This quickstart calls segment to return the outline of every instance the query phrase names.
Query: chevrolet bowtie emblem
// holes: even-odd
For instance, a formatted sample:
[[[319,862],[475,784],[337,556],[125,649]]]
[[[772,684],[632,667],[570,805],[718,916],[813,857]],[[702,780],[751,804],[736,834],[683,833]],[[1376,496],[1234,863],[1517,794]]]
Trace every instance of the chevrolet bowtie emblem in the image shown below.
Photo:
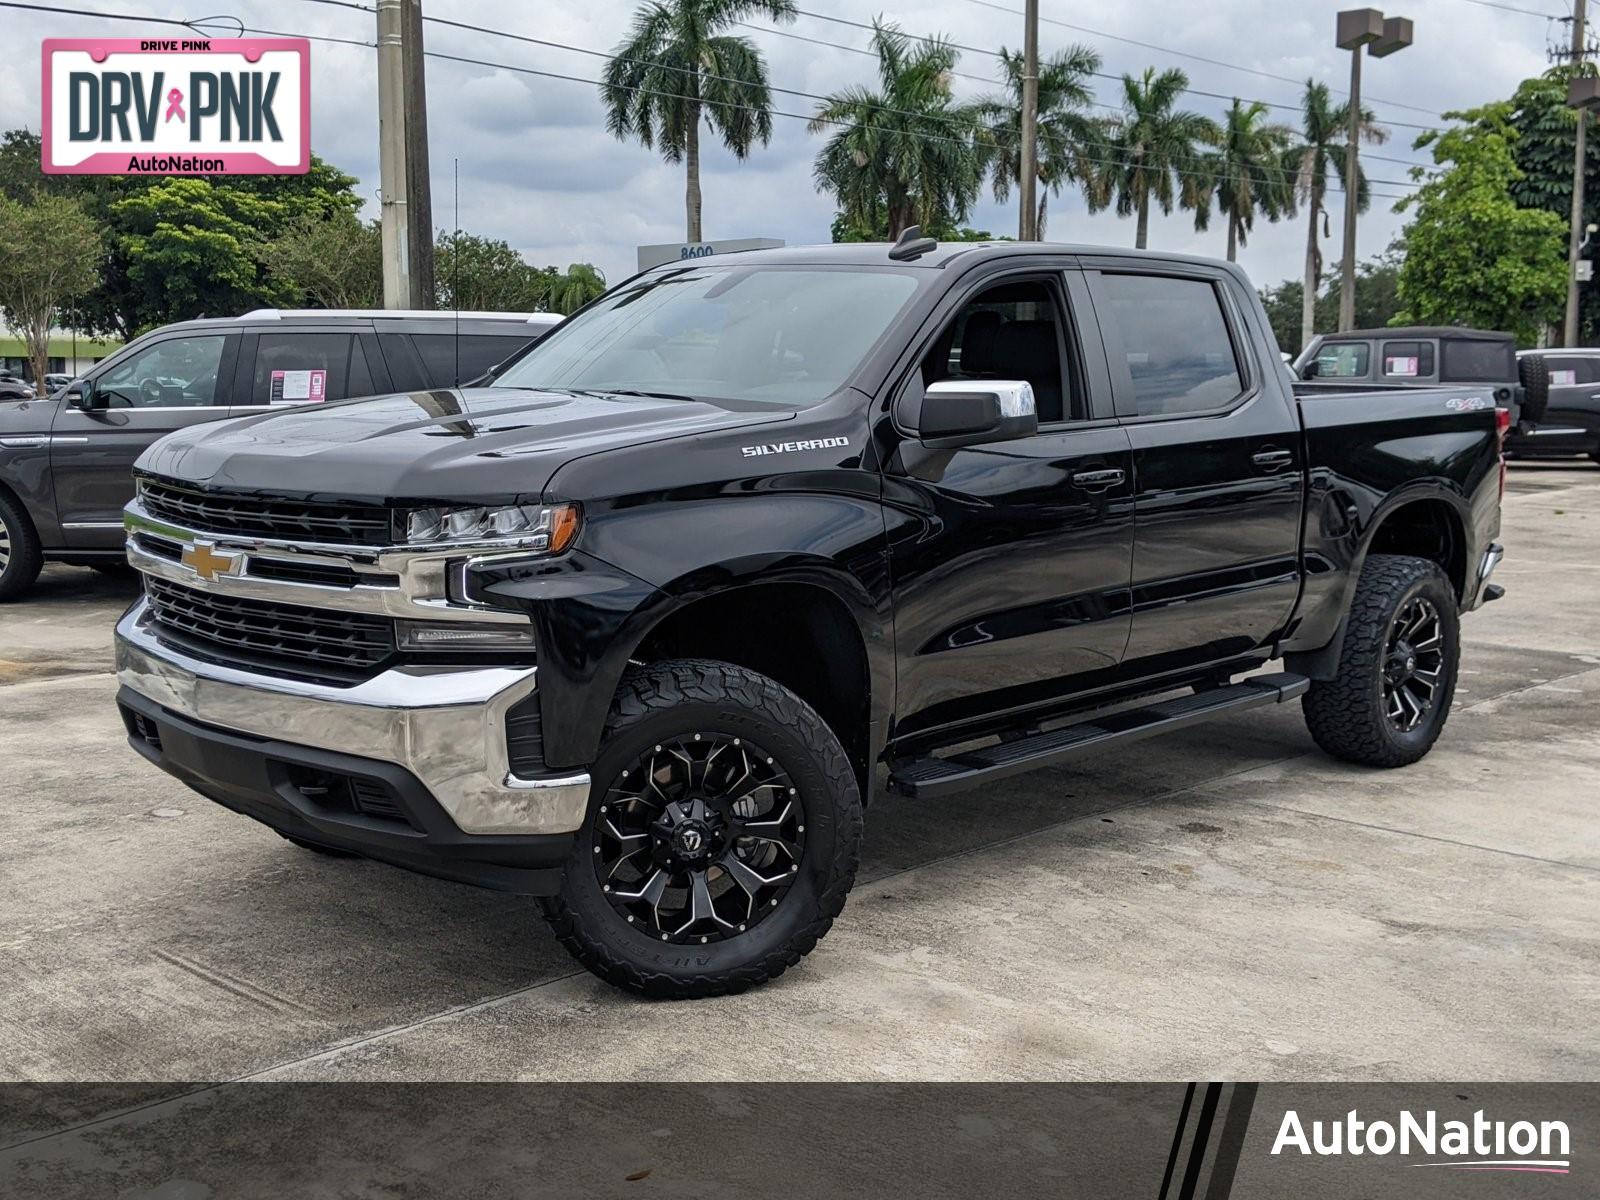
[[[236,574],[242,562],[242,556],[216,553],[212,543],[197,542],[183,551],[180,562],[192,569],[202,580],[212,580],[219,576]]]

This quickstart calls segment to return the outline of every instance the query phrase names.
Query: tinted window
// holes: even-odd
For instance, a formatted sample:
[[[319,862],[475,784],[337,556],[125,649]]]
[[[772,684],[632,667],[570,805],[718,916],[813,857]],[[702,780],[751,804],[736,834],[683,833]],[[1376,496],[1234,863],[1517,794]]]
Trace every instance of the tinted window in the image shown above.
[[[1511,382],[1518,379],[1514,343],[1510,341],[1448,338],[1441,342],[1442,361],[1441,380],[1448,382]]]
[[[215,402],[219,370],[225,339],[222,335],[171,338],[138,352],[109,369],[94,382],[94,389],[110,408],[207,407]]]
[[[254,405],[314,403],[372,394],[375,386],[357,335],[353,333],[264,333],[259,336],[250,399],[235,402]]]
[[[412,334],[412,341],[421,359],[429,387],[444,387],[474,379],[496,364],[510,357],[534,339],[524,332],[513,335],[463,335],[458,339],[452,334]]]
[[[615,289],[543,338],[499,379],[504,386],[605,391],[632,390],[793,406],[813,405],[838,390],[908,302],[917,288],[917,270],[696,266],[655,271]]]
[[[1051,287],[1042,281],[1024,281],[1001,285],[981,293],[961,309],[923,362],[924,384],[947,378],[1027,380],[1033,388],[1039,421],[1046,423],[1085,417],[1075,390],[1069,401],[1062,371],[1060,318]]]
[[[1426,378],[1433,376],[1435,361],[1434,348],[1432,342],[1386,342],[1383,347],[1382,358],[1382,373],[1385,378],[1395,379]]]
[[[1596,376],[1594,360],[1578,356],[1560,356],[1544,355],[1545,361],[1550,373],[1550,381],[1552,387],[1586,385],[1595,382]]]
[[[1368,375],[1370,363],[1370,346],[1364,342],[1326,342],[1317,350],[1315,378],[1363,378]]]
[[[1243,392],[1243,383],[1216,287],[1209,282],[1158,276],[1106,274],[1101,281],[1109,302],[1108,322],[1118,335],[1132,381],[1139,415],[1166,415],[1215,409],[1227,405]]]

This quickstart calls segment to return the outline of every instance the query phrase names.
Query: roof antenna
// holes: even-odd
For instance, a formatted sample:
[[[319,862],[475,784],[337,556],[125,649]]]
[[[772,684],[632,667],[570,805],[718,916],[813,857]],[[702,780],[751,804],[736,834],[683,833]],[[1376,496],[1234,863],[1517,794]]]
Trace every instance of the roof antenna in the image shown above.
[[[455,232],[452,260],[452,280],[451,287],[454,310],[453,364],[454,386],[460,388],[460,306],[459,269],[461,254],[459,212],[459,156],[453,159],[453,201]]]
[[[905,228],[889,252],[888,258],[895,261],[910,261],[936,249],[938,244],[934,238],[923,236],[920,225],[912,225]]]

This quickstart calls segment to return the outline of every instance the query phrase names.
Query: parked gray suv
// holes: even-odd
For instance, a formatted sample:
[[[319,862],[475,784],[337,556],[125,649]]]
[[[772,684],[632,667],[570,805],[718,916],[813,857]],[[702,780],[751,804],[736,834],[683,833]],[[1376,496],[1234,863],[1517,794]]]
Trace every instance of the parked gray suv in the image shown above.
[[[141,336],[51,398],[0,399],[0,601],[25,594],[47,560],[107,569],[123,565],[123,507],[134,497],[133,462],[157,438],[192,425],[247,413],[395,391],[428,391],[481,377],[494,365],[514,357],[562,320],[551,314],[266,309],[231,318],[176,323]]]

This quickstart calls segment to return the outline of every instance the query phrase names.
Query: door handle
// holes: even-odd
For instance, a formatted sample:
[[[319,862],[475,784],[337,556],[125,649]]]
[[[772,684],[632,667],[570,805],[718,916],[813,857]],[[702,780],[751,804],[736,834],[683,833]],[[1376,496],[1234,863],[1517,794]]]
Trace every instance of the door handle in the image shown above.
[[[1293,461],[1293,453],[1285,449],[1266,447],[1252,455],[1252,462],[1263,471],[1276,471],[1291,465]]]
[[[1079,472],[1071,476],[1072,483],[1085,491],[1102,491],[1121,484],[1126,478],[1125,471],[1117,468],[1102,469]]]

